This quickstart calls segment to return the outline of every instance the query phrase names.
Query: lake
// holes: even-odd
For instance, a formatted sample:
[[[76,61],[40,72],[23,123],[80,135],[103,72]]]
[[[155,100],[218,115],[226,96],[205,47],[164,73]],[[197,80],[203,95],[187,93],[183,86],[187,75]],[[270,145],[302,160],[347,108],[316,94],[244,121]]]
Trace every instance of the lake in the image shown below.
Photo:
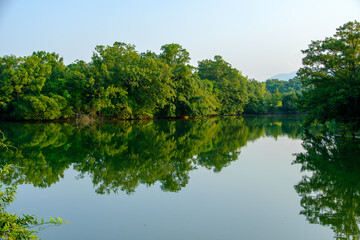
[[[190,120],[121,121],[100,123],[86,126],[75,123],[25,123],[1,122],[0,127],[5,136],[7,145],[15,147],[0,154],[0,160],[10,162],[17,166],[13,173],[1,180],[6,184],[18,184],[18,191],[15,202],[6,210],[12,212],[32,214],[42,217],[58,216],[70,223],[57,227],[49,227],[40,232],[41,239],[238,239],[352,239],[359,234],[360,196],[360,145],[358,140],[324,136],[316,130],[308,132],[302,128],[303,117],[285,116],[268,117],[219,117]]]

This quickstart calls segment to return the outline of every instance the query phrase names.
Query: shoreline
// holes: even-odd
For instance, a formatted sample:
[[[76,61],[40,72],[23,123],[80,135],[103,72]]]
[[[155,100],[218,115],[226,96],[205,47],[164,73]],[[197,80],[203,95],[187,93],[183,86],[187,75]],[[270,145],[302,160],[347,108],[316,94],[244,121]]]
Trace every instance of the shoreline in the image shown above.
[[[193,120],[205,118],[224,117],[232,117],[230,116],[237,117],[235,116],[242,117],[263,117],[286,116],[306,116],[306,114],[294,113],[289,114],[283,113],[273,113],[269,114],[251,114],[229,115],[218,115],[200,116],[196,117],[182,116],[175,117],[143,118],[131,118],[127,119],[115,118],[105,118],[107,117],[98,118],[100,117],[92,118],[91,119],[92,122],[113,121],[139,121],[162,120],[167,120],[171,121],[178,120]],[[33,120],[29,120],[21,119],[23,120],[11,119],[0,119],[0,122],[9,122],[32,123],[45,123],[68,122],[78,122],[82,120],[73,117],[72,118],[60,119],[53,119]]]

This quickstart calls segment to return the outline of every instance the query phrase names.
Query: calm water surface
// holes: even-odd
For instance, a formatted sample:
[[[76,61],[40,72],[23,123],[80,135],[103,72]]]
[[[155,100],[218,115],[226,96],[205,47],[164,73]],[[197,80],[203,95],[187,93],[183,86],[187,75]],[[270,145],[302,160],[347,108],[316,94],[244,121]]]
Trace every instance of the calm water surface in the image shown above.
[[[33,214],[44,217],[59,216],[71,223],[56,227],[50,227],[40,232],[41,239],[241,239],[351,239],[359,234],[360,196],[360,144],[352,139],[322,137],[319,133],[305,133],[301,127],[302,117],[226,117],[195,120],[104,123],[90,126],[65,123],[0,123],[0,127],[7,139],[7,144],[16,147],[18,151],[8,151],[0,156],[1,161],[10,161],[18,166],[14,173],[1,180],[7,184],[18,184],[17,199],[8,210],[12,212]]]

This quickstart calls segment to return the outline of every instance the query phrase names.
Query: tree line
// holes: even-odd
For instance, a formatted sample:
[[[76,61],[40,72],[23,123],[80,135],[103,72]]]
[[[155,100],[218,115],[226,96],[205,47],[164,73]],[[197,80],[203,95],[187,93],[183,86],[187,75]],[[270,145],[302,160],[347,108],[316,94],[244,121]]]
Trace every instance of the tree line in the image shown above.
[[[178,44],[167,44],[161,47],[160,55],[150,51],[140,53],[136,50],[134,45],[116,42],[111,46],[97,46],[89,63],[79,60],[66,66],[59,54],[40,51],[24,57],[8,56],[0,57],[0,116],[4,119],[31,120],[49,120],[75,117],[81,115],[121,119],[132,119],[182,117],[186,116],[193,117],[215,115],[238,115],[242,113],[258,114],[277,113],[293,113],[297,111],[296,102],[300,95],[301,85],[300,81],[295,79],[290,84],[279,80],[269,80],[264,83],[249,79],[238,70],[234,68],[220,56],[215,56],[213,60],[203,60],[198,63],[198,67],[194,67],[189,64],[190,58],[189,52]]]
[[[234,68],[220,56],[198,62],[198,67],[190,66],[190,53],[177,43],[163,45],[159,54],[149,51],[138,53],[134,45],[116,42],[111,46],[97,46],[89,63],[79,60],[66,66],[59,54],[40,51],[24,57],[8,56],[0,57],[0,118],[27,120],[48,120],[73,117],[81,115],[121,119],[131,119],[208,116],[213,115],[263,114],[276,113],[295,113],[300,111],[308,115],[307,124],[335,121],[352,130],[360,128],[360,22],[354,21],[339,27],[334,35],[323,40],[313,41],[304,52],[303,67],[297,72],[297,76],[288,82],[272,79],[262,82],[250,79]]]

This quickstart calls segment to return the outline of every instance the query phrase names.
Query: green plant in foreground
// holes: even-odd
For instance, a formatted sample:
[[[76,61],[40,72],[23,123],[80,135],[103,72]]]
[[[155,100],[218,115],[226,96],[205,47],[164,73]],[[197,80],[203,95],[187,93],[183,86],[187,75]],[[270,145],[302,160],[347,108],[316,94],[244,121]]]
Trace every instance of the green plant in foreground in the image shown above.
[[[23,214],[21,217],[16,214],[10,213],[6,211],[6,207],[14,201],[17,188],[16,186],[3,186],[0,181],[0,239],[7,239],[11,240],[16,239],[39,239],[36,235],[40,230],[52,225],[60,225],[67,222],[58,217],[53,218],[51,216],[48,221],[42,218],[38,219],[36,216]],[[0,179],[2,179],[5,175],[10,173],[13,169],[11,164],[6,164],[0,167]],[[0,148],[8,148],[7,144],[4,143],[5,138],[2,132],[0,130],[0,134],[2,137],[0,140]]]
[[[49,220],[45,220],[42,218],[38,219],[36,216],[23,214],[22,216],[10,213],[5,210],[8,205],[14,201],[15,197],[16,190],[16,186],[4,187],[0,183],[0,239],[39,239],[36,235],[39,230],[43,229],[48,226],[53,225],[60,225],[65,222],[61,218],[57,217],[54,218],[50,217]],[[11,165],[5,165],[0,171],[0,178],[11,171]]]

